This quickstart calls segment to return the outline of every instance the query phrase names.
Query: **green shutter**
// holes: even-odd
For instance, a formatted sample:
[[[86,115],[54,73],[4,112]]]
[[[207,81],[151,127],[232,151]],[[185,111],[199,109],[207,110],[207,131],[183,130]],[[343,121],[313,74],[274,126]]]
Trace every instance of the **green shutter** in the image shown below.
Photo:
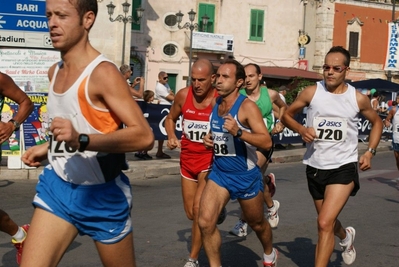
[[[251,11],[250,24],[250,33],[249,40],[254,41],[263,41],[264,21],[264,12],[265,11],[261,10],[252,9]]]
[[[212,33],[214,33],[215,13],[215,5],[209,4],[200,3],[199,5],[199,9],[197,18],[199,27],[198,31],[202,31]],[[204,29],[203,30],[202,16],[206,15],[205,14],[209,17],[208,23],[206,28]]]
[[[133,20],[136,21],[138,20],[136,9],[140,6],[141,6],[142,0],[133,0],[132,11],[131,9]],[[132,30],[135,30],[140,31],[141,29],[141,25],[133,22],[131,25],[132,25]]]

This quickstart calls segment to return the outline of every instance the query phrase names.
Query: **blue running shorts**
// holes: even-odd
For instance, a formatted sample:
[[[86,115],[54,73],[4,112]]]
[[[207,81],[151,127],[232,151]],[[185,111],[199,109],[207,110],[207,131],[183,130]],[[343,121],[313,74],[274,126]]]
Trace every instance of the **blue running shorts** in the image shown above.
[[[119,241],[132,231],[132,224],[130,214],[132,203],[132,194],[129,180],[122,172],[118,177],[111,181],[102,184],[88,185],[80,185],[67,182],[60,178],[54,171],[50,165],[47,165],[39,177],[39,181],[36,187],[36,194],[33,201],[33,206],[41,208],[63,219],[76,227],[80,235],[87,235],[96,241],[107,244],[115,243]]]
[[[259,191],[264,192],[263,182],[263,178],[260,170],[258,166],[257,166],[251,170],[240,173],[234,172],[235,173],[224,172],[219,170],[214,165],[209,175],[209,179],[213,181],[220,186],[228,190],[231,199],[234,200],[238,198],[241,199],[250,199],[255,197],[258,195]]]

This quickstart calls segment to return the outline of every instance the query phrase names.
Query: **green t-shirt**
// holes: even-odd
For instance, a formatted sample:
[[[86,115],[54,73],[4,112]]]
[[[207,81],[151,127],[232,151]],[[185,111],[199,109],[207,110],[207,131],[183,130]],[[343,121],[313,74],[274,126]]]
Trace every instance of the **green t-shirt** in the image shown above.
[[[266,126],[269,132],[272,130],[274,123],[273,115],[272,110],[273,112],[273,107],[272,102],[269,95],[267,87],[261,86],[260,89],[260,96],[256,102],[256,103],[260,110]],[[246,96],[247,96],[245,89],[240,89],[240,93]]]

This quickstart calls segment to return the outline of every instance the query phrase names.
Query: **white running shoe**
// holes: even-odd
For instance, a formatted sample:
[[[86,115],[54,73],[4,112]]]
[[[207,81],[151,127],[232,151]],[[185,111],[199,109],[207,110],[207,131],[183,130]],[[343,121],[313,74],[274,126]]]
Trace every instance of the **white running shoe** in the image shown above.
[[[275,256],[272,262],[267,262],[263,261],[263,266],[268,267],[277,267],[278,252],[277,249],[273,248],[273,249]]]
[[[240,219],[239,220],[234,227],[234,228],[231,229],[229,233],[235,235],[239,237],[243,237],[247,236],[248,232],[247,233],[248,224],[244,221]]]
[[[342,251],[343,249],[342,255],[344,262],[348,265],[352,264],[355,261],[356,257],[356,251],[353,244],[354,244],[355,236],[356,233],[354,228],[352,227],[347,227],[346,230],[347,236],[348,234],[350,235],[350,239],[347,244],[339,243],[341,247]]]
[[[199,267],[199,263],[198,260],[188,259],[185,265],[183,266],[186,267]]]
[[[279,221],[278,210],[280,206],[280,205],[279,201],[275,200],[273,200],[273,207],[269,209],[268,208],[267,219],[271,227],[272,228],[276,228],[278,225]]]

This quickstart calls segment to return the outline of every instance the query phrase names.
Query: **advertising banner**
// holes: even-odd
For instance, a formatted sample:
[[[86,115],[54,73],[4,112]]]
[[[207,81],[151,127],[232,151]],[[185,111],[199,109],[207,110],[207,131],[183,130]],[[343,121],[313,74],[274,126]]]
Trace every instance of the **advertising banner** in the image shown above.
[[[384,71],[385,70],[398,71],[399,67],[399,45],[398,47],[399,41],[398,37],[399,39],[398,25],[395,23],[391,22],[387,24],[388,26],[388,43],[387,52]]]
[[[197,49],[211,50],[214,51],[233,52],[233,35],[215,34],[211,33],[199,32],[193,32],[192,48]]]

